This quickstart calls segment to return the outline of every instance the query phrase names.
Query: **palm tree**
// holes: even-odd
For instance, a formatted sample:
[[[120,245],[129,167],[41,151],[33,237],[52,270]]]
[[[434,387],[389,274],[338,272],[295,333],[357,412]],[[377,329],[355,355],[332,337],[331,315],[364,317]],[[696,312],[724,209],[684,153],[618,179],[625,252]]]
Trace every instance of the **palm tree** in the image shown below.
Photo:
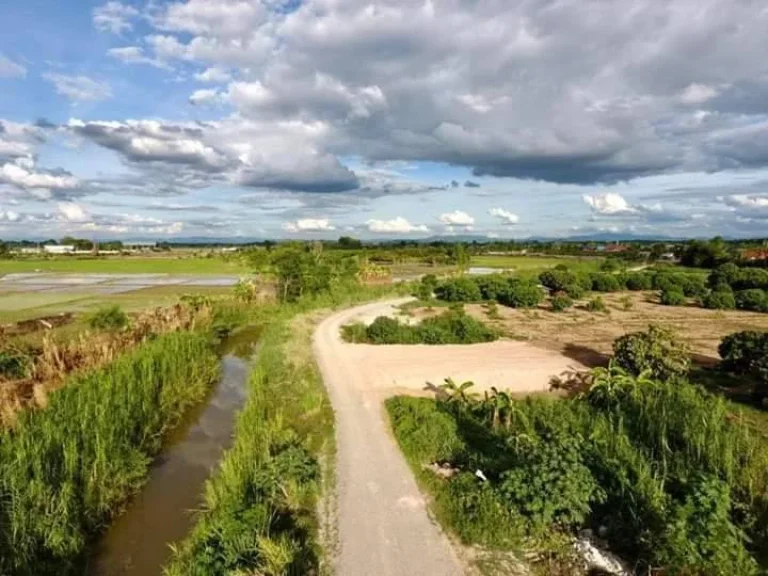
[[[448,396],[447,401],[448,403],[457,404],[463,407],[468,405],[477,398],[476,394],[468,392],[469,388],[473,387],[474,383],[470,381],[466,381],[458,385],[452,378],[446,378],[444,382],[440,387]]]

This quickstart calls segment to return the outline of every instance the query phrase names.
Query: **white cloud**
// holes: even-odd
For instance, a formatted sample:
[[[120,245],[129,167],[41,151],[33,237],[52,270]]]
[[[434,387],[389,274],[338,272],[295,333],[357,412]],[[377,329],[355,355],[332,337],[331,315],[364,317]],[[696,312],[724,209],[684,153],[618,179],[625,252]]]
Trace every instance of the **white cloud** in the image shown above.
[[[209,67],[202,72],[194,75],[195,79],[201,82],[212,83],[221,83],[231,81],[231,75],[226,70],[216,67]]]
[[[725,203],[731,206],[743,208],[768,209],[768,196],[747,195],[739,194],[737,195],[732,195],[724,199]]]
[[[94,80],[85,76],[74,76],[52,73],[45,73],[42,77],[53,84],[57,92],[74,102],[94,102],[104,100],[112,97],[112,90],[108,83]]]
[[[328,219],[322,219],[307,218],[303,219],[299,219],[293,222],[288,222],[283,225],[283,230],[291,233],[304,232],[311,232],[332,231],[336,229],[330,222]]]
[[[611,215],[634,214],[638,212],[637,208],[631,206],[619,193],[605,193],[607,194],[590,195],[586,194],[581,197],[596,214],[605,215]]]
[[[475,220],[472,216],[465,212],[460,210],[456,210],[452,212],[442,214],[439,218],[442,223],[449,226],[457,226],[470,227],[474,224]]]
[[[366,222],[367,227],[370,232],[388,234],[403,234],[420,232],[423,233],[429,232],[429,228],[425,225],[420,225],[412,224],[403,217],[397,217],[390,220],[383,220],[371,219]]]
[[[194,105],[209,105],[221,101],[221,96],[218,90],[214,89],[201,89],[195,91],[189,98],[189,102]]]
[[[138,46],[124,46],[126,47],[112,48],[107,51],[107,55],[128,64],[146,64],[163,69],[171,69],[168,64],[157,59],[146,56],[142,48]]]
[[[694,105],[699,105],[704,103],[713,98],[718,94],[718,90],[708,85],[693,83],[688,86],[680,95],[680,101],[685,104]]]
[[[132,25],[131,20],[139,15],[138,10],[131,6],[122,3],[118,1],[112,0],[103,5],[96,7],[93,11],[93,23],[96,28],[101,31],[108,31],[114,34],[119,34],[132,29]]]
[[[519,221],[519,217],[515,214],[508,211],[502,208],[491,208],[488,214],[501,220],[504,224],[509,225],[517,224]]]
[[[22,78],[26,76],[27,70],[24,66],[12,61],[1,53],[0,54],[0,78]]]
[[[23,190],[36,191],[35,196],[44,198],[48,196],[51,189],[74,189],[80,186],[80,180],[68,174],[58,174],[35,171],[34,162],[30,157],[21,157],[12,162],[0,165],[0,181]]]
[[[58,213],[62,219],[68,222],[82,222],[90,220],[90,216],[85,208],[82,206],[73,202],[59,202],[57,206]]]
[[[12,223],[17,222],[21,219],[21,215],[17,212],[10,210],[4,210],[0,209],[0,222],[8,222]]]

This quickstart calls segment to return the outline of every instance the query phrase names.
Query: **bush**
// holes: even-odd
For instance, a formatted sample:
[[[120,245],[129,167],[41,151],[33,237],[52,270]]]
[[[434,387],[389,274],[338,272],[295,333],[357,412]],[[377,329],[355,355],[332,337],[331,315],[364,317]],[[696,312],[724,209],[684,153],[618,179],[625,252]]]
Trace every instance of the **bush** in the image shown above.
[[[734,294],[736,308],[746,310],[761,312],[768,312],[768,294],[762,290],[758,289],[750,289],[746,290],[738,291]]]
[[[668,273],[659,273],[654,276],[653,281],[653,288],[656,290],[676,290],[683,292],[683,287],[686,281],[686,277],[682,274]]]
[[[625,280],[626,288],[633,291],[638,291],[651,290],[653,287],[653,277],[650,273],[640,272],[627,273]]]
[[[586,290],[583,289],[581,285],[577,284],[571,284],[565,286],[563,292],[573,299],[576,300],[583,298],[585,294]]]
[[[615,340],[613,345],[614,357],[617,364],[632,374],[637,375],[649,370],[653,377],[663,380],[687,374],[690,367],[690,357],[686,346],[681,343],[675,332],[653,325],[645,332],[638,332],[627,334]]]
[[[572,272],[566,269],[560,269],[556,268],[551,270],[546,270],[539,274],[539,283],[554,292],[562,292],[566,291],[566,287],[577,284],[577,276]]]
[[[682,278],[682,288],[683,294],[687,297],[703,297],[707,292],[706,280],[700,275],[687,275]]]
[[[92,329],[109,331],[112,330],[119,330],[125,328],[129,322],[129,317],[119,306],[115,305],[114,306],[104,307],[97,310],[88,318],[88,324]]]
[[[607,312],[607,307],[605,303],[601,297],[597,295],[597,297],[591,299],[586,305],[586,309],[591,312]]]
[[[608,273],[597,273],[592,275],[592,290],[599,292],[614,292],[619,291],[621,287],[617,278],[616,275]]]
[[[480,291],[481,297],[484,300],[498,300],[500,296],[508,290],[509,283],[507,278],[499,274],[492,274],[494,275],[481,276],[477,277],[475,281]]]
[[[11,380],[26,378],[30,376],[33,365],[33,361],[30,354],[14,347],[8,347],[0,351],[0,378]]]
[[[756,379],[757,383],[755,390],[755,395],[760,398],[768,397],[768,332],[745,331],[727,335],[719,344],[718,351],[722,359],[721,368],[727,371],[751,376]]]
[[[433,296],[433,294],[439,283],[436,276],[432,274],[427,274],[421,278],[421,279],[415,287],[413,295],[420,300],[430,300]]]
[[[498,302],[503,305],[515,308],[529,308],[537,306],[544,297],[542,290],[533,282],[517,278],[511,278],[506,293],[499,295]]]
[[[731,310],[735,309],[736,305],[734,294],[732,292],[724,290],[711,291],[711,292],[702,298],[702,306],[709,309],[726,310]]]
[[[343,326],[342,335],[346,341],[360,343],[383,344],[415,344],[419,343],[435,345],[440,344],[466,344],[486,342],[496,340],[498,336],[496,332],[481,322],[459,310],[450,310],[438,316],[425,319],[419,324],[413,326],[402,323],[396,319],[382,316],[378,317],[367,327],[359,323]]]
[[[671,289],[662,291],[660,300],[662,305],[673,306],[682,306],[686,304],[686,300],[685,296],[683,292],[677,289]]]
[[[557,312],[561,312],[573,306],[573,301],[567,294],[563,293],[556,293],[550,300],[551,307],[553,311]]]
[[[732,263],[726,263],[713,270],[708,277],[708,284],[710,288],[715,289],[719,286],[724,285],[732,286],[738,281],[741,269],[736,265]]]
[[[632,298],[628,295],[624,295],[619,300],[621,304],[624,311],[628,311],[632,309],[634,306],[634,302]]]
[[[482,296],[477,283],[472,279],[465,277],[460,277],[444,281],[435,288],[435,294],[440,299],[449,302],[472,302],[481,300]]]
[[[537,526],[544,527],[554,524],[567,528],[582,524],[590,511],[592,503],[602,501],[605,496],[584,461],[585,446],[581,437],[545,431],[537,441],[519,437],[513,452],[513,467],[500,475],[499,491],[509,506],[520,511]]]

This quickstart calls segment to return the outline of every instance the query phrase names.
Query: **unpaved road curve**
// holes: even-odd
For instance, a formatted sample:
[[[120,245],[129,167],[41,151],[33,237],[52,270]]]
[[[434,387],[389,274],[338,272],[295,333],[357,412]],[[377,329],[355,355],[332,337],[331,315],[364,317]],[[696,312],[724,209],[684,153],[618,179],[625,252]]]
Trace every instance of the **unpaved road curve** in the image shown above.
[[[315,354],[335,411],[336,421],[339,550],[336,560],[336,574],[340,576],[445,576],[463,574],[462,568],[447,538],[428,517],[425,502],[407,465],[387,430],[380,397],[366,390],[364,376],[355,364],[345,354],[345,345],[339,338],[340,327],[362,312],[373,313],[378,309],[385,309],[387,304],[376,303],[341,312],[323,321],[315,333]]]
[[[324,320],[315,331],[314,348],[319,367],[335,411],[337,451],[337,491],[339,552],[335,562],[338,576],[445,576],[463,573],[463,567],[444,533],[429,518],[424,500],[409,468],[389,432],[383,405],[384,398],[395,393],[422,393],[427,380],[438,385],[447,375],[459,381],[474,380],[477,391],[496,386],[518,392],[542,391],[548,389],[549,377],[570,368],[584,368],[554,351],[540,349],[524,342],[503,341],[476,345],[429,346],[421,345],[395,346],[375,346],[344,343],[340,336],[340,327],[355,320],[370,320],[379,315],[391,315],[393,306],[410,300],[406,298],[361,306],[337,313]]]

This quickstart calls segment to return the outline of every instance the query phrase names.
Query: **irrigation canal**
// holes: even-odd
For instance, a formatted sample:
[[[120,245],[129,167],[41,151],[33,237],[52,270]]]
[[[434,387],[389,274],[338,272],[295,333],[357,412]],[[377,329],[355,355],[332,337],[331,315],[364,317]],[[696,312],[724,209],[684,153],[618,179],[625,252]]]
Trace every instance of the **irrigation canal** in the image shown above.
[[[249,369],[248,361],[254,353],[259,331],[255,329],[247,329],[234,335],[224,343],[220,380],[206,400],[188,413],[186,417],[169,436],[162,452],[153,462],[147,482],[142,491],[131,500],[123,513],[114,520],[96,546],[90,559],[87,573],[91,576],[160,576],[164,565],[169,561],[171,553],[170,545],[183,539],[194,524],[194,512],[201,504],[205,482],[220,460],[224,451],[231,445],[236,415],[246,398]]]

